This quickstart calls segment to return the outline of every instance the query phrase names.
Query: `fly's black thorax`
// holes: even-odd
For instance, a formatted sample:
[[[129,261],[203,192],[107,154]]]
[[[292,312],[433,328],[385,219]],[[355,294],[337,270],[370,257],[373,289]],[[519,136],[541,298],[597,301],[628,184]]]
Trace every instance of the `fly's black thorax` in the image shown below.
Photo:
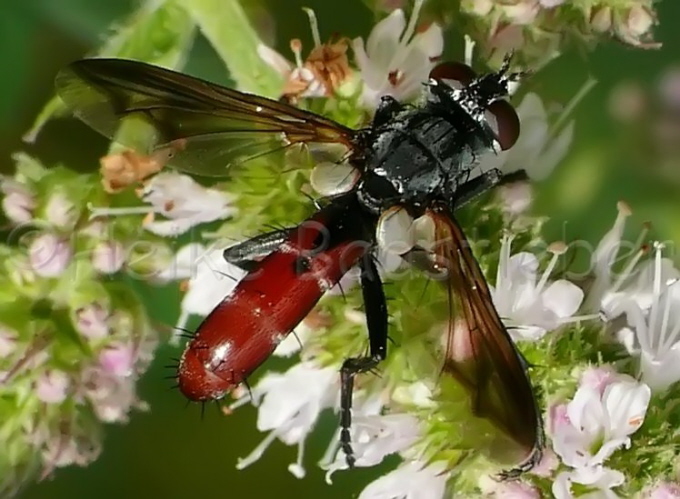
[[[486,152],[493,144],[484,128],[461,107],[445,105],[433,98],[420,107],[405,107],[387,122],[371,131],[372,138],[366,163],[366,170],[358,189],[359,198],[370,210],[379,211],[395,204],[407,205],[417,211],[435,199],[452,199],[457,188],[466,182],[481,153]]]

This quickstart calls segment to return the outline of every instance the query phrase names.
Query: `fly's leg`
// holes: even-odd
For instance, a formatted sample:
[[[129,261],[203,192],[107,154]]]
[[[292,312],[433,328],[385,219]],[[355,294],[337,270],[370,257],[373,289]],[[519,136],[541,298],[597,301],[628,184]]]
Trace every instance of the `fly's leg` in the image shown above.
[[[391,96],[387,95],[381,98],[374,115],[373,126],[379,126],[389,121],[400,111],[404,108],[404,105]]]
[[[521,180],[525,180],[528,178],[525,171],[521,170],[503,175],[499,169],[492,169],[465,183],[465,192],[454,198],[449,208],[456,210],[470,201],[479,195],[485,192],[495,186],[509,183]]]
[[[290,229],[283,229],[274,231],[257,236],[238,244],[225,249],[223,253],[223,257],[227,262],[240,268],[246,271],[250,271],[255,267],[256,259],[264,257],[270,254],[284,243],[290,234]]]
[[[388,315],[385,295],[376,264],[372,257],[368,256],[361,261],[361,279],[362,293],[365,306],[369,339],[369,355],[364,357],[347,358],[341,368],[340,425],[341,429],[340,438],[341,447],[345,455],[348,466],[352,468],[356,459],[352,450],[350,430],[352,419],[352,414],[351,410],[354,379],[357,374],[373,370],[386,356],[388,333]]]

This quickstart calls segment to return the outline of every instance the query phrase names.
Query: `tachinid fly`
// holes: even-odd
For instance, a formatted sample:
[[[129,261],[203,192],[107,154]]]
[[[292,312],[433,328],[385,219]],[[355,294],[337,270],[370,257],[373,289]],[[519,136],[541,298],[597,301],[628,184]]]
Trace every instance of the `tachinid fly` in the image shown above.
[[[204,320],[181,358],[178,375],[180,389],[189,399],[198,401],[219,399],[245,380],[308,313],[324,293],[352,267],[359,266],[369,337],[370,355],[347,359],[341,367],[341,441],[350,467],[354,461],[350,438],[352,389],[355,375],[374,369],[387,354],[388,326],[387,305],[374,256],[377,248],[400,240],[400,254],[413,265],[437,272],[448,289],[449,301],[467,327],[457,328],[450,322],[444,373],[452,375],[471,393],[473,413],[490,420],[523,449],[523,462],[507,476],[529,469],[540,459],[543,443],[542,422],[525,365],[495,310],[487,284],[453,212],[504,179],[495,169],[474,176],[478,157],[487,151],[511,148],[519,135],[519,120],[513,107],[504,100],[510,83],[521,75],[509,72],[509,57],[498,72],[477,76],[467,64],[443,63],[432,70],[420,103],[413,107],[384,96],[370,125],[356,131],[318,115],[273,100],[232,90],[175,72],[134,61],[113,59],[80,60],[63,69],[55,81],[60,96],[79,118],[111,139],[122,122],[139,120],[152,129],[151,151],[165,151],[173,167],[195,174],[220,175],[266,153],[298,145],[339,144],[348,149],[344,161],[335,164],[321,163],[312,172],[312,184],[323,197],[319,211],[296,227],[264,234],[225,250],[226,260],[250,272]],[[463,344],[470,346],[473,357],[458,361],[453,346]],[[432,244],[416,244],[412,235],[416,226]]]

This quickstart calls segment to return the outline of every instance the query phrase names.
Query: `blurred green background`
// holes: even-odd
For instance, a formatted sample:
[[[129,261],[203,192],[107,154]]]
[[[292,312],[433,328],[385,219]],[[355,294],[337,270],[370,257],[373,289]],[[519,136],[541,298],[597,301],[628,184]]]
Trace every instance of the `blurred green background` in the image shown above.
[[[151,404],[151,413],[134,413],[128,426],[109,426],[102,457],[90,467],[58,470],[54,478],[29,488],[22,497],[32,499],[84,498],[203,497],[309,497],[342,498],[354,496],[377,474],[376,470],[336,474],[334,487],[325,485],[322,473],[313,465],[321,456],[336,424],[334,418],[323,418],[306,451],[308,478],[298,481],[285,468],[294,460],[296,450],[277,442],[256,465],[238,473],[235,468],[237,457],[247,455],[263,437],[255,428],[255,410],[247,406],[227,418],[210,409],[202,420],[197,407],[187,407],[179,393],[170,389],[163,366],[179,352],[164,347],[140,388],[141,396]],[[552,217],[546,228],[547,239],[584,239],[596,242],[610,225],[616,213],[615,202],[626,199],[635,213],[628,229],[635,235],[643,221],[652,220],[656,238],[680,242],[680,174],[660,173],[658,151],[647,137],[654,126],[655,109],[634,127],[623,127],[609,116],[608,103],[612,89],[622,81],[639,81],[654,101],[660,76],[670,67],[680,64],[680,32],[674,23],[680,18],[680,2],[659,3],[660,24],[655,37],[665,45],[658,51],[635,50],[612,41],[588,55],[575,50],[551,64],[530,83],[544,96],[565,104],[591,74],[600,82],[576,110],[576,138],[568,157],[546,181],[537,186],[535,212]],[[0,136],[0,172],[12,171],[11,152],[24,149],[48,163],[60,161],[79,169],[94,169],[107,144],[104,140],[75,120],[61,120],[50,123],[34,145],[24,145],[20,139],[52,92],[53,76],[61,66],[92,51],[114,19],[120,19],[133,8],[132,0],[5,0],[0,8]],[[307,19],[300,9],[303,5],[316,9],[323,39],[335,31],[351,37],[367,35],[374,20],[360,0],[345,0],[340,4],[323,0],[268,0],[257,4],[269,10],[276,21],[273,39],[284,54],[292,37],[301,37],[307,48],[312,46]],[[222,66],[206,42],[198,40],[186,71],[223,82],[228,81]],[[145,293],[154,318],[170,325],[176,321],[179,292],[173,289]]]

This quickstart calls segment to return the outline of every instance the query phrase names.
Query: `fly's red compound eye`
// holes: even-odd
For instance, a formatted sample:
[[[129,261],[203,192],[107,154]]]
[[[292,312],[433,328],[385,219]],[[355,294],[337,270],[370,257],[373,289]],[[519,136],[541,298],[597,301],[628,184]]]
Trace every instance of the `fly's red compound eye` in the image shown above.
[[[449,85],[455,89],[459,89],[469,84],[477,75],[471,67],[463,63],[457,62],[443,62],[434,67],[429,74],[429,78],[442,81]]]
[[[503,100],[499,100],[490,104],[485,113],[487,122],[500,146],[502,150],[506,150],[512,147],[517,141],[520,131],[520,123],[518,115],[514,108],[509,102]]]

